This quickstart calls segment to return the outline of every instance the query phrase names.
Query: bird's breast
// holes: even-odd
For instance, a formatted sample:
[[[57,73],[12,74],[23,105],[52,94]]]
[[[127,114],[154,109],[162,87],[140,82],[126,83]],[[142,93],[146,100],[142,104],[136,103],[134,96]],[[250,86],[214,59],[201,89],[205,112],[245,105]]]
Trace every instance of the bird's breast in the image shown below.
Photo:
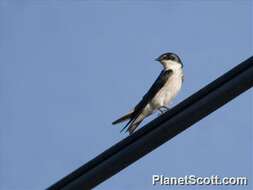
[[[173,73],[172,75],[165,84],[156,95],[153,100],[152,103],[153,107],[155,108],[159,108],[159,107],[168,105],[175,96],[177,95],[181,88],[182,84],[182,74],[181,72],[179,73]]]

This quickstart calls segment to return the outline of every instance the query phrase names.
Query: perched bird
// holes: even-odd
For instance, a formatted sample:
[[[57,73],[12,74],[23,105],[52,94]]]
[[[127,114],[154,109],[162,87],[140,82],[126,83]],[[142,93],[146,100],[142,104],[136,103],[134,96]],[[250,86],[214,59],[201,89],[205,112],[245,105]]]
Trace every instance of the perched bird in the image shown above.
[[[180,90],[182,85],[184,75],[183,74],[183,65],[179,56],[174,53],[164,53],[155,60],[161,63],[163,67],[163,69],[158,77],[146,94],[145,94],[140,102],[135,106],[133,110],[116,120],[111,124],[117,124],[124,121],[129,120],[125,127],[120,131],[123,131],[126,127],[129,134],[132,134],[143,120],[154,112],[158,110],[163,113],[169,109],[167,106]]]

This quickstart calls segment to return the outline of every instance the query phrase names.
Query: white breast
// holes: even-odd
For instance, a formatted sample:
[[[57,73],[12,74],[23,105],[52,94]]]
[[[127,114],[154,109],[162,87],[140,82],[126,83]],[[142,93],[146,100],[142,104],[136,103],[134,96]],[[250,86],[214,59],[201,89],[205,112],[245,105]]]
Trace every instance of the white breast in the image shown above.
[[[168,105],[176,95],[177,95],[181,88],[182,84],[182,79],[183,73],[181,68],[179,69],[175,69],[174,68],[173,73],[169,79],[165,84],[163,88],[158,92],[151,102],[151,107],[154,109],[158,109],[159,107]]]

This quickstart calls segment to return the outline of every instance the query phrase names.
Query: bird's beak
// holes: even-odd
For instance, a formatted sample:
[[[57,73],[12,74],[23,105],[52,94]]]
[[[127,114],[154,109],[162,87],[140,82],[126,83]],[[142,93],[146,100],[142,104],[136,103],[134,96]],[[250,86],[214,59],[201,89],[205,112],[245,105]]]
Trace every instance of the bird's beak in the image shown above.
[[[160,62],[160,58],[159,57],[154,60]]]

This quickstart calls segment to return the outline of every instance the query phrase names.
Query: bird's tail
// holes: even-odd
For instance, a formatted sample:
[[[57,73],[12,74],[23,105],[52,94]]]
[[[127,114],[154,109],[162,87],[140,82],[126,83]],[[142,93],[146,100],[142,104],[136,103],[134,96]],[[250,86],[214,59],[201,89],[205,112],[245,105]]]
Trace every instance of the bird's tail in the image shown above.
[[[134,122],[129,126],[127,130],[129,133],[130,136],[136,129],[142,121],[143,120],[136,122]]]
[[[125,130],[127,127],[127,131],[125,132],[129,132],[129,135],[131,135],[136,129],[143,120],[145,118],[141,113],[139,116],[130,120],[121,131],[121,132]]]
[[[130,111],[130,112],[116,120],[112,122],[113,125],[123,122],[131,118],[131,117],[133,113],[133,111]]]

